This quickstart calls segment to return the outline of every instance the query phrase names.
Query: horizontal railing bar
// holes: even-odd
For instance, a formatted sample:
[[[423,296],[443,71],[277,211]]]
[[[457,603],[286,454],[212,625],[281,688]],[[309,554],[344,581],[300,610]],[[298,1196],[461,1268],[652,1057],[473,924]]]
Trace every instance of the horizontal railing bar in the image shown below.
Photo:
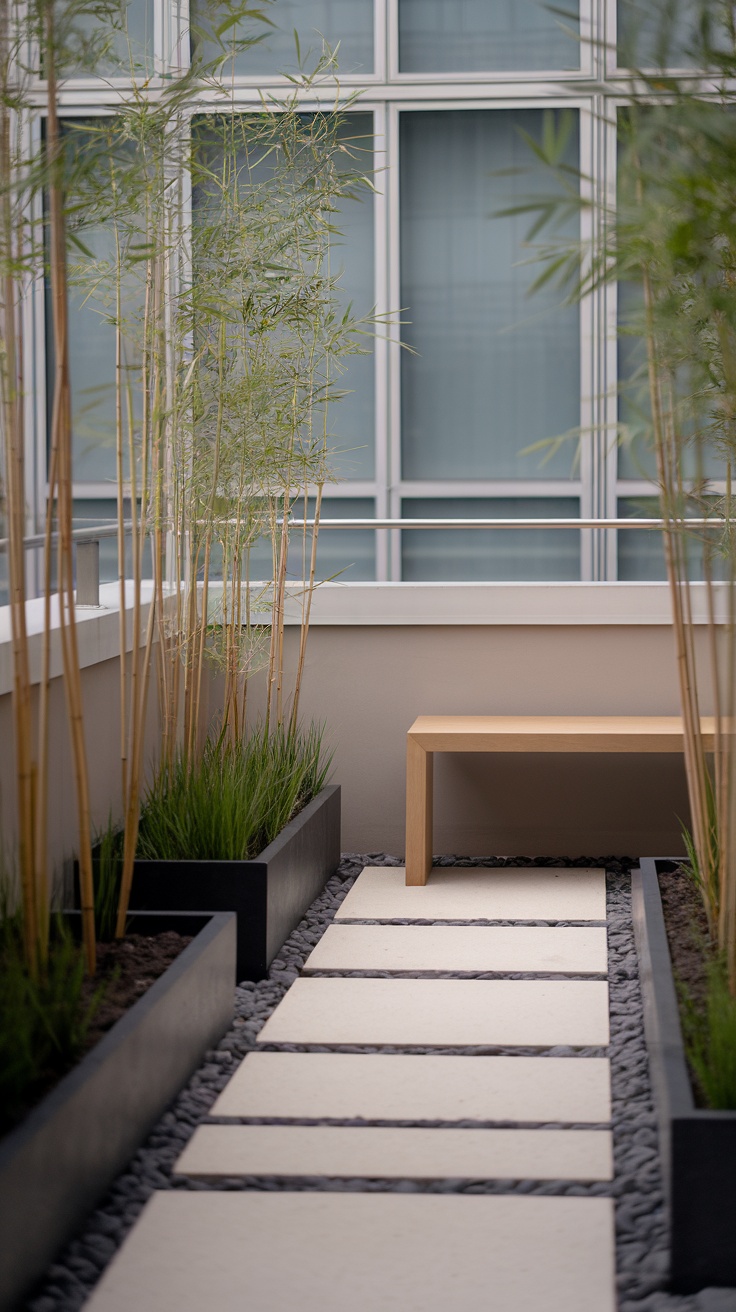
[[[527,529],[608,530],[632,529],[657,530],[668,525],[672,528],[722,528],[728,523],[725,519],[712,517],[665,520],[659,519],[581,519],[577,518],[463,519],[336,519],[320,518],[319,529],[367,529],[428,530],[497,529],[502,530]],[[116,537],[118,530],[116,523],[72,530],[72,538],[76,541],[89,539],[96,540]],[[24,547],[30,549],[45,546],[45,535],[39,534],[24,538]],[[289,520],[290,527],[295,529],[314,528],[315,520]],[[220,526],[234,525],[243,521],[221,519]],[[0,551],[8,549],[9,539],[0,539]],[[133,529],[132,521],[126,521],[123,527],[126,534]],[[60,535],[56,532],[51,535],[52,544],[56,545]],[[283,526],[283,520],[278,520],[276,525]]]
[[[662,529],[667,522],[671,527],[707,527],[712,528],[723,527],[728,521],[719,518],[674,520],[670,521],[643,519],[412,519],[336,519],[320,518],[319,530],[330,528],[337,529],[448,529],[541,529],[552,528],[575,529]],[[315,520],[289,520],[290,528],[313,528]],[[235,520],[219,521],[221,525],[239,523]],[[282,525],[283,521],[278,519],[277,524]]]
[[[116,523],[109,523],[104,525],[76,529],[72,531],[72,540],[77,541],[83,541],[88,539],[97,540],[99,539],[117,537],[118,527]],[[23,546],[28,549],[43,547],[46,541],[46,534],[37,534],[23,538]],[[8,549],[9,539],[3,537],[0,541],[0,551]],[[126,534],[132,530],[133,526],[132,521],[124,521],[123,528]],[[51,545],[57,545],[60,534],[56,531],[51,534]]]

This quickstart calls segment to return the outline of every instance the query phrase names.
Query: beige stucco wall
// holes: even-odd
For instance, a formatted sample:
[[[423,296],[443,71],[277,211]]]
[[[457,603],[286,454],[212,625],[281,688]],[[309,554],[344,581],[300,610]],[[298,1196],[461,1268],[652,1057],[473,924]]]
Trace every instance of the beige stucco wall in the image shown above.
[[[665,625],[356,625],[320,623],[311,630],[301,708],[302,718],[325,722],[327,742],[335,749],[333,778],[343,789],[343,850],[363,852],[387,851],[402,856],[404,849],[404,761],[406,729],[422,713],[677,714],[678,700],[671,630]],[[679,758],[651,756],[437,756],[435,774],[435,852],[511,855],[581,855],[674,853],[681,850],[679,819],[688,817],[684,773]],[[82,674],[94,825],[120,815],[118,720],[118,661],[108,646],[92,651]],[[61,678],[53,678],[51,693],[51,780],[50,847],[57,872],[76,846],[76,806]],[[14,837],[14,773],[10,695],[0,693],[0,811],[4,844],[11,850]],[[149,766],[155,758],[159,727],[155,682],[151,686],[146,751]],[[219,680],[213,675],[209,691],[212,714],[217,714]],[[288,629],[287,640],[292,660],[298,632]],[[696,635],[705,671],[704,630]]]
[[[327,741],[335,748],[334,781],[343,785],[343,850],[404,852],[404,759],[406,730],[419,713],[677,714],[679,709],[672,635],[668,626],[545,626],[314,626],[311,632],[301,709],[303,718],[324,721]],[[435,758],[435,852],[440,853],[535,855],[669,854],[682,851],[678,819],[688,815],[684,772],[679,758],[660,756],[510,756],[495,758],[465,754]],[[697,633],[703,668],[707,668],[704,631]]]
[[[119,711],[119,661],[116,657],[86,666],[81,673],[92,821],[94,832],[106,826],[110,813],[115,822],[122,816]],[[69,859],[77,850],[77,805],[62,677],[51,679],[49,702],[49,801],[48,824],[50,860],[57,897],[69,879]],[[11,696],[0,694],[0,833],[7,856],[12,860],[16,837],[15,780]],[[151,687],[144,754],[149,767],[156,758],[160,730],[155,679]]]

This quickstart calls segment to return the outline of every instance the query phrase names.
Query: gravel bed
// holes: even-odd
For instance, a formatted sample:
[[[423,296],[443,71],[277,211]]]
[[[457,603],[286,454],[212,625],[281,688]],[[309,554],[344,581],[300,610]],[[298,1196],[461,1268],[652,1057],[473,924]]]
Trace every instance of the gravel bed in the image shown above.
[[[78,1312],[153,1190],[222,1188],[270,1191],[287,1189],[492,1194],[515,1193],[543,1195],[612,1196],[616,1201],[617,1262],[620,1312],[719,1312],[734,1307],[730,1301],[669,1296],[663,1289],[667,1264],[666,1233],[655,1116],[651,1098],[640,992],[630,910],[629,859],[441,859],[440,865],[501,867],[505,866],[606,867],[609,938],[614,1153],[616,1176],[614,1183],[577,1184],[566,1181],[469,1182],[463,1181],[329,1180],[323,1177],[232,1179],[214,1185],[171,1176],[172,1167],[197,1125],[208,1116],[212,1104],[241,1059],[255,1046],[256,1036],[303,966],[364,864],[398,866],[404,862],[382,853],[345,856],[338,870],[281,951],[265,981],[241,984],[237,989],[234,1024],[216,1049],[207,1053],[204,1062],[96,1210],[90,1216],[82,1233],[66,1248],[26,1306],[26,1312]],[[471,1048],[432,1049],[355,1046],[340,1051],[401,1051],[442,1053],[539,1053],[538,1049]],[[548,1055],[602,1055],[602,1049],[548,1048]],[[279,1050],[328,1051],[318,1046],[279,1045]]]

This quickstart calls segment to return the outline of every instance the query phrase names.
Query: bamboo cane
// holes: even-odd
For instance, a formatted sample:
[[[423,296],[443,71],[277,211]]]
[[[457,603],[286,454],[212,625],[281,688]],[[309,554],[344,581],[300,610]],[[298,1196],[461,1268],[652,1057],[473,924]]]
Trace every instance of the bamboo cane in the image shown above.
[[[19,858],[24,915],[23,924],[25,954],[30,973],[35,979],[39,969],[39,915],[34,848],[34,775],[31,751],[31,722],[30,677],[25,607],[26,602],[24,537],[25,521],[24,439],[19,374],[17,330],[17,289],[13,271],[15,241],[12,198],[9,188],[4,188],[2,196],[2,240],[5,258],[1,331],[4,342],[4,361],[0,376],[2,391],[3,425],[6,441],[6,495],[8,512],[9,570],[13,674],[12,705],[16,767],[17,806],[19,822]],[[11,131],[8,107],[4,95],[0,107],[0,176],[9,177],[11,172]],[[4,78],[10,57],[7,6],[3,0],[0,16],[1,58]]]
[[[47,94],[47,164],[49,175],[50,265],[55,357],[54,408],[52,422],[59,463],[58,495],[59,517],[59,600],[64,679],[77,796],[80,890],[83,937],[87,970],[93,975],[96,965],[96,949],[89,790],[75,615],[72,531],[71,415],[68,351],[68,313],[63,185],[60,173],[61,149],[57,102],[55,35],[53,5],[47,1],[45,11]]]

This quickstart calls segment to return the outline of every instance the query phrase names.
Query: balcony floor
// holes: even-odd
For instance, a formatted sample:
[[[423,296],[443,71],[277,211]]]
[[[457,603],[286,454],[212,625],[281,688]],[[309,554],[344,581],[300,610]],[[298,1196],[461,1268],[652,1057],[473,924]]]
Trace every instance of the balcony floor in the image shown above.
[[[297,1303],[306,1312],[386,1308],[566,1312],[696,1312],[707,1304],[665,1293],[666,1233],[630,914],[627,862],[608,861],[608,875],[593,863],[459,862],[444,857],[424,888],[406,889],[397,860],[375,856],[347,859],[274,962],[269,980],[238,987],[236,1024],[150,1138],[81,1237],[50,1273],[59,1301],[32,1300],[29,1312],[78,1308],[91,1264],[101,1267],[101,1232],[109,1250],[128,1235],[85,1305],[92,1312],[192,1312],[211,1308],[279,1312]]]

